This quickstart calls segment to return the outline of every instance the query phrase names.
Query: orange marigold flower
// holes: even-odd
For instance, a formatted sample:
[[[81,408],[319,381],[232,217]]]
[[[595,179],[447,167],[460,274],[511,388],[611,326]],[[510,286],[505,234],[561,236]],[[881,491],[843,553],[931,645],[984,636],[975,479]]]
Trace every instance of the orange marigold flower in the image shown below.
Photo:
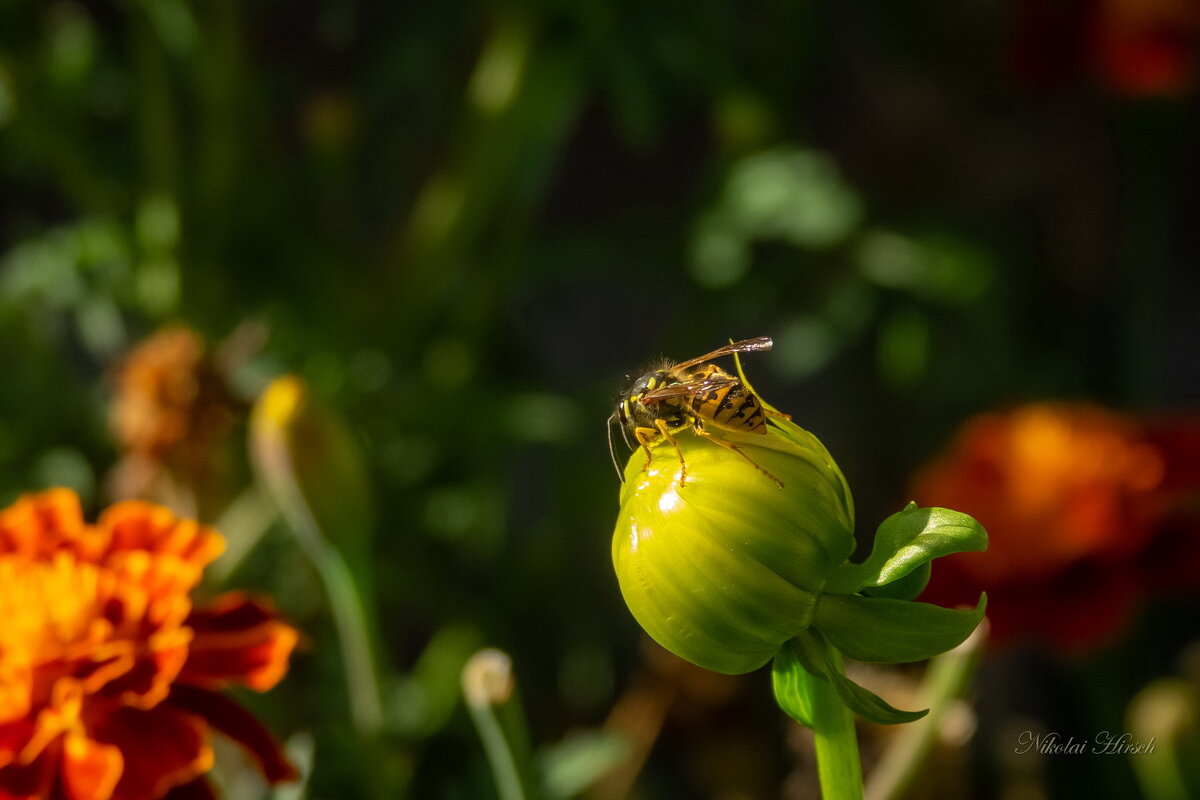
[[[224,733],[247,748],[271,782],[293,778],[294,771],[267,731],[250,715],[218,691],[236,683],[261,691],[271,688],[283,675],[298,632],[278,619],[270,606],[238,593],[225,594],[207,608],[193,608],[189,595],[207,565],[223,548],[222,538],[211,529],[144,502],[125,502],[107,509],[95,525],[84,524],[76,497],[66,489],[25,496],[0,513],[0,683],[0,800],[35,798],[78,800],[138,800],[210,796],[202,776],[212,765],[211,729]]]
[[[924,597],[944,605],[973,599],[981,588],[989,593],[993,641],[1031,637],[1071,650],[1102,643],[1119,631],[1142,594],[1159,587],[1173,558],[1160,554],[1167,520],[1179,521],[1180,498],[1199,489],[1200,450],[1169,446],[1171,441],[1193,441],[1197,427],[1180,423],[1175,436],[1126,416],[1093,405],[1041,403],[1019,407],[1006,413],[983,414],[967,422],[947,450],[915,477],[912,493],[919,504],[955,507],[975,516],[989,531],[989,552],[956,554],[941,560]],[[1176,563],[1184,551],[1174,551]]]

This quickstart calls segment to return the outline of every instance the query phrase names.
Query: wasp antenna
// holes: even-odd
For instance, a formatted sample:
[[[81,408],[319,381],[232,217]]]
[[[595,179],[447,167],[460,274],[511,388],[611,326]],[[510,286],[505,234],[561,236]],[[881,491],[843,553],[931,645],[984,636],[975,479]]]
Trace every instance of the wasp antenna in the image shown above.
[[[625,481],[624,476],[615,453],[614,441],[612,435],[612,428],[617,416],[615,412],[607,419],[606,430],[609,450],[613,465],[622,483]],[[624,431],[622,426],[623,436]],[[626,443],[628,444],[627,436]]]
[[[625,426],[618,423],[618,426],[621,433],[623,439],[628,449],[632,451],[632,450],[636,449],[630,440],[628,432]]]

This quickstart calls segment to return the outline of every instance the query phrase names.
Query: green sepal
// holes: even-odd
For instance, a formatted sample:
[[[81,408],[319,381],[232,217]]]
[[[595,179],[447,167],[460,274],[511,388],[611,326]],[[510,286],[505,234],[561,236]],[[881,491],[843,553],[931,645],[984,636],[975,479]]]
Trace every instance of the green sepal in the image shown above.
[[[878,527],[871,555],[862,564],[844,563],[830,577],[825,591],[837,594],[852,595],[870,587],[879,587],[898,581],[934,558],[959,552],[986,550],[988,537],[982,525],[969,515],[939,507],[919,508],[912,502],[905,509],[890,516]]]
[[[962,643],[974,630],[983,617],[986,607],[986,594],[982,595],[975,609],[950,609],[926,603],[882,597],[824,594],[819,602],[814,622],[830,643],[848,657],[859,661],[882,663],[898,663],[924,660],[945,652]]]
[[[780,708],[801,725],[812,728],[811,682],[816,679],[809,671],[804,668],[795,654],[791,652],[791,643],[784,645],[773,658],[771,671],[772,683],[775,699]]]
[[[897,724],[910,722],[925,716],[929,710],[907,711],[896,709],[877,695],[846,678],[831,650],[832,646],[817,629],[810,628],[785,644],[775,656],[772,672],[777,701],[783,710],[802,724],[811,726],[811,704],[804,690],[810,680],[824,680],[830,682],[841,701],[852,711],[870,721],[879,724]],[[807,673],[806,677],[793,675],[797,670]],[[784,691],[781,700],[781,686]]]
[[[902,600],[913,600],[920,596],[930,580],[932,569],[932,563],[927,561],[914,569],[905,576],[885,585],[864,587],[862,594],[871,597],[884,597]]]

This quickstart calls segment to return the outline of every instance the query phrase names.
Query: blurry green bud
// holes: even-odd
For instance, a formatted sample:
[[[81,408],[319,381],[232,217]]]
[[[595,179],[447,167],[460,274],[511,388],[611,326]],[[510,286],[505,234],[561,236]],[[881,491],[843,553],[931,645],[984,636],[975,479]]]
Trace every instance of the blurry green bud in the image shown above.
[[[1197,797],[1200,790],[1200,693],[1194,683],[1178,678],[1161,678],[1144,687],[1132,700],[1127,710],[1128,730],[1127,738],[1119,739],[1115,736],[1106,744],[1107,752],[1130,755],[1129,763],[1133,766],[1144,797],[1150,800],[1180,800]]]
[[[622,593],[636,620],[665,648],[696,665],[727,674],[745,673],[766,664],[785,642],[802,632],[811,622],[828,577],[854,550],[852,501],[843,475],[818,439],[788,420],[773,420],[766,435],[720,434],[735,442],[744,454],[784,483],[783,489],[729,449],[687,431],[676,436],[687,466],[686,483],[680,483],[681,463],[670,444],[655,445],[648,471],[643,450],[635,451],[627,467],[613,543],[613,558]]]
[[[302,379],[286,374],[272,381],[256,401],[250,420],[251,455],[261,482],[281,508],[293,511],[292,506],[302,502],[319,527],[332,540],[342,545],[359,542],[370,532],[372,520],[372,503],[367,473],[354,437],[340,417],[332,409],[316,402]]]

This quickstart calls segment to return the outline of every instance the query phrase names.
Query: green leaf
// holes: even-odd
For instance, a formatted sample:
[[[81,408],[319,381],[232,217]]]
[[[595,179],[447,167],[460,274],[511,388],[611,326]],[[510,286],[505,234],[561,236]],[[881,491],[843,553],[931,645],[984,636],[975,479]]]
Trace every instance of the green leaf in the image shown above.
[[[419,657],[411,673],[395,680],[388,694],[385,712],[391,728],[407,736],[426,739],[443,728],[457,709],[461,690],[459,676],[465,663],[483,644],[482,634],[475,628],[465,624],[451,623],[440,629],[431,639]]]
[[[947,651],[963,642],[977,626],[986,608],[986,595],[982,595],[975,609],[949,609],[926,603],[888,598],[824,594],[820,599],[814,623],[833,645],[845,655],[859,661],[883,663],[897,663],[924,660]]]
[[[597,730],[572,733],[563,740],[545,748],[538,759],[545,796],[553,800],[575,797],[630,757],[631,745],[627,738],[617,733]]]
[[[930,562],[925,562],[910,572],[905,576],[882,586],[864,587],[862,594],[872,597],[885,597],[903,600],[915,600],[925,588],[930,580],[932,568]]]
[[[780,708],[800,724],[812,728],[812,707],[810,697],[810,683],[815,679],[811,673],[805,669],[790,643],[779,650],[772,662],[772,684],[776,701]]]
[[[905,509],[887,518],[879,527],[871,555],[861,564],[845,563],[831,576],[825,591],[836,594],[853,595],[869,587],[883,586],[899,580],[934,558],[959,552],[986,550],[987,534],[983,527],[971,516],[945,508],[919,508],[911,502]]]
[[[782,709],[802,724],[811,726],[807,719],[811,717],[811,705],[804,690],[806,680],[820,679],[830,682],[841,700],[849,709],[868,720],[880,724],[899,724],[913,721],[926,715],[929,710],[907,711],[896,709],[877,695],[848,679],[837,665],[829,643],[818,630],[810,628],[784,645],[776,656],[773,668],[773,681],[776,687],[776,698]],[[780,699],[780,681],[774,678],[778,672],[789,679],[784,688],[792,691]],[[797,669],[809,673],[804,680],[790,674]]]

